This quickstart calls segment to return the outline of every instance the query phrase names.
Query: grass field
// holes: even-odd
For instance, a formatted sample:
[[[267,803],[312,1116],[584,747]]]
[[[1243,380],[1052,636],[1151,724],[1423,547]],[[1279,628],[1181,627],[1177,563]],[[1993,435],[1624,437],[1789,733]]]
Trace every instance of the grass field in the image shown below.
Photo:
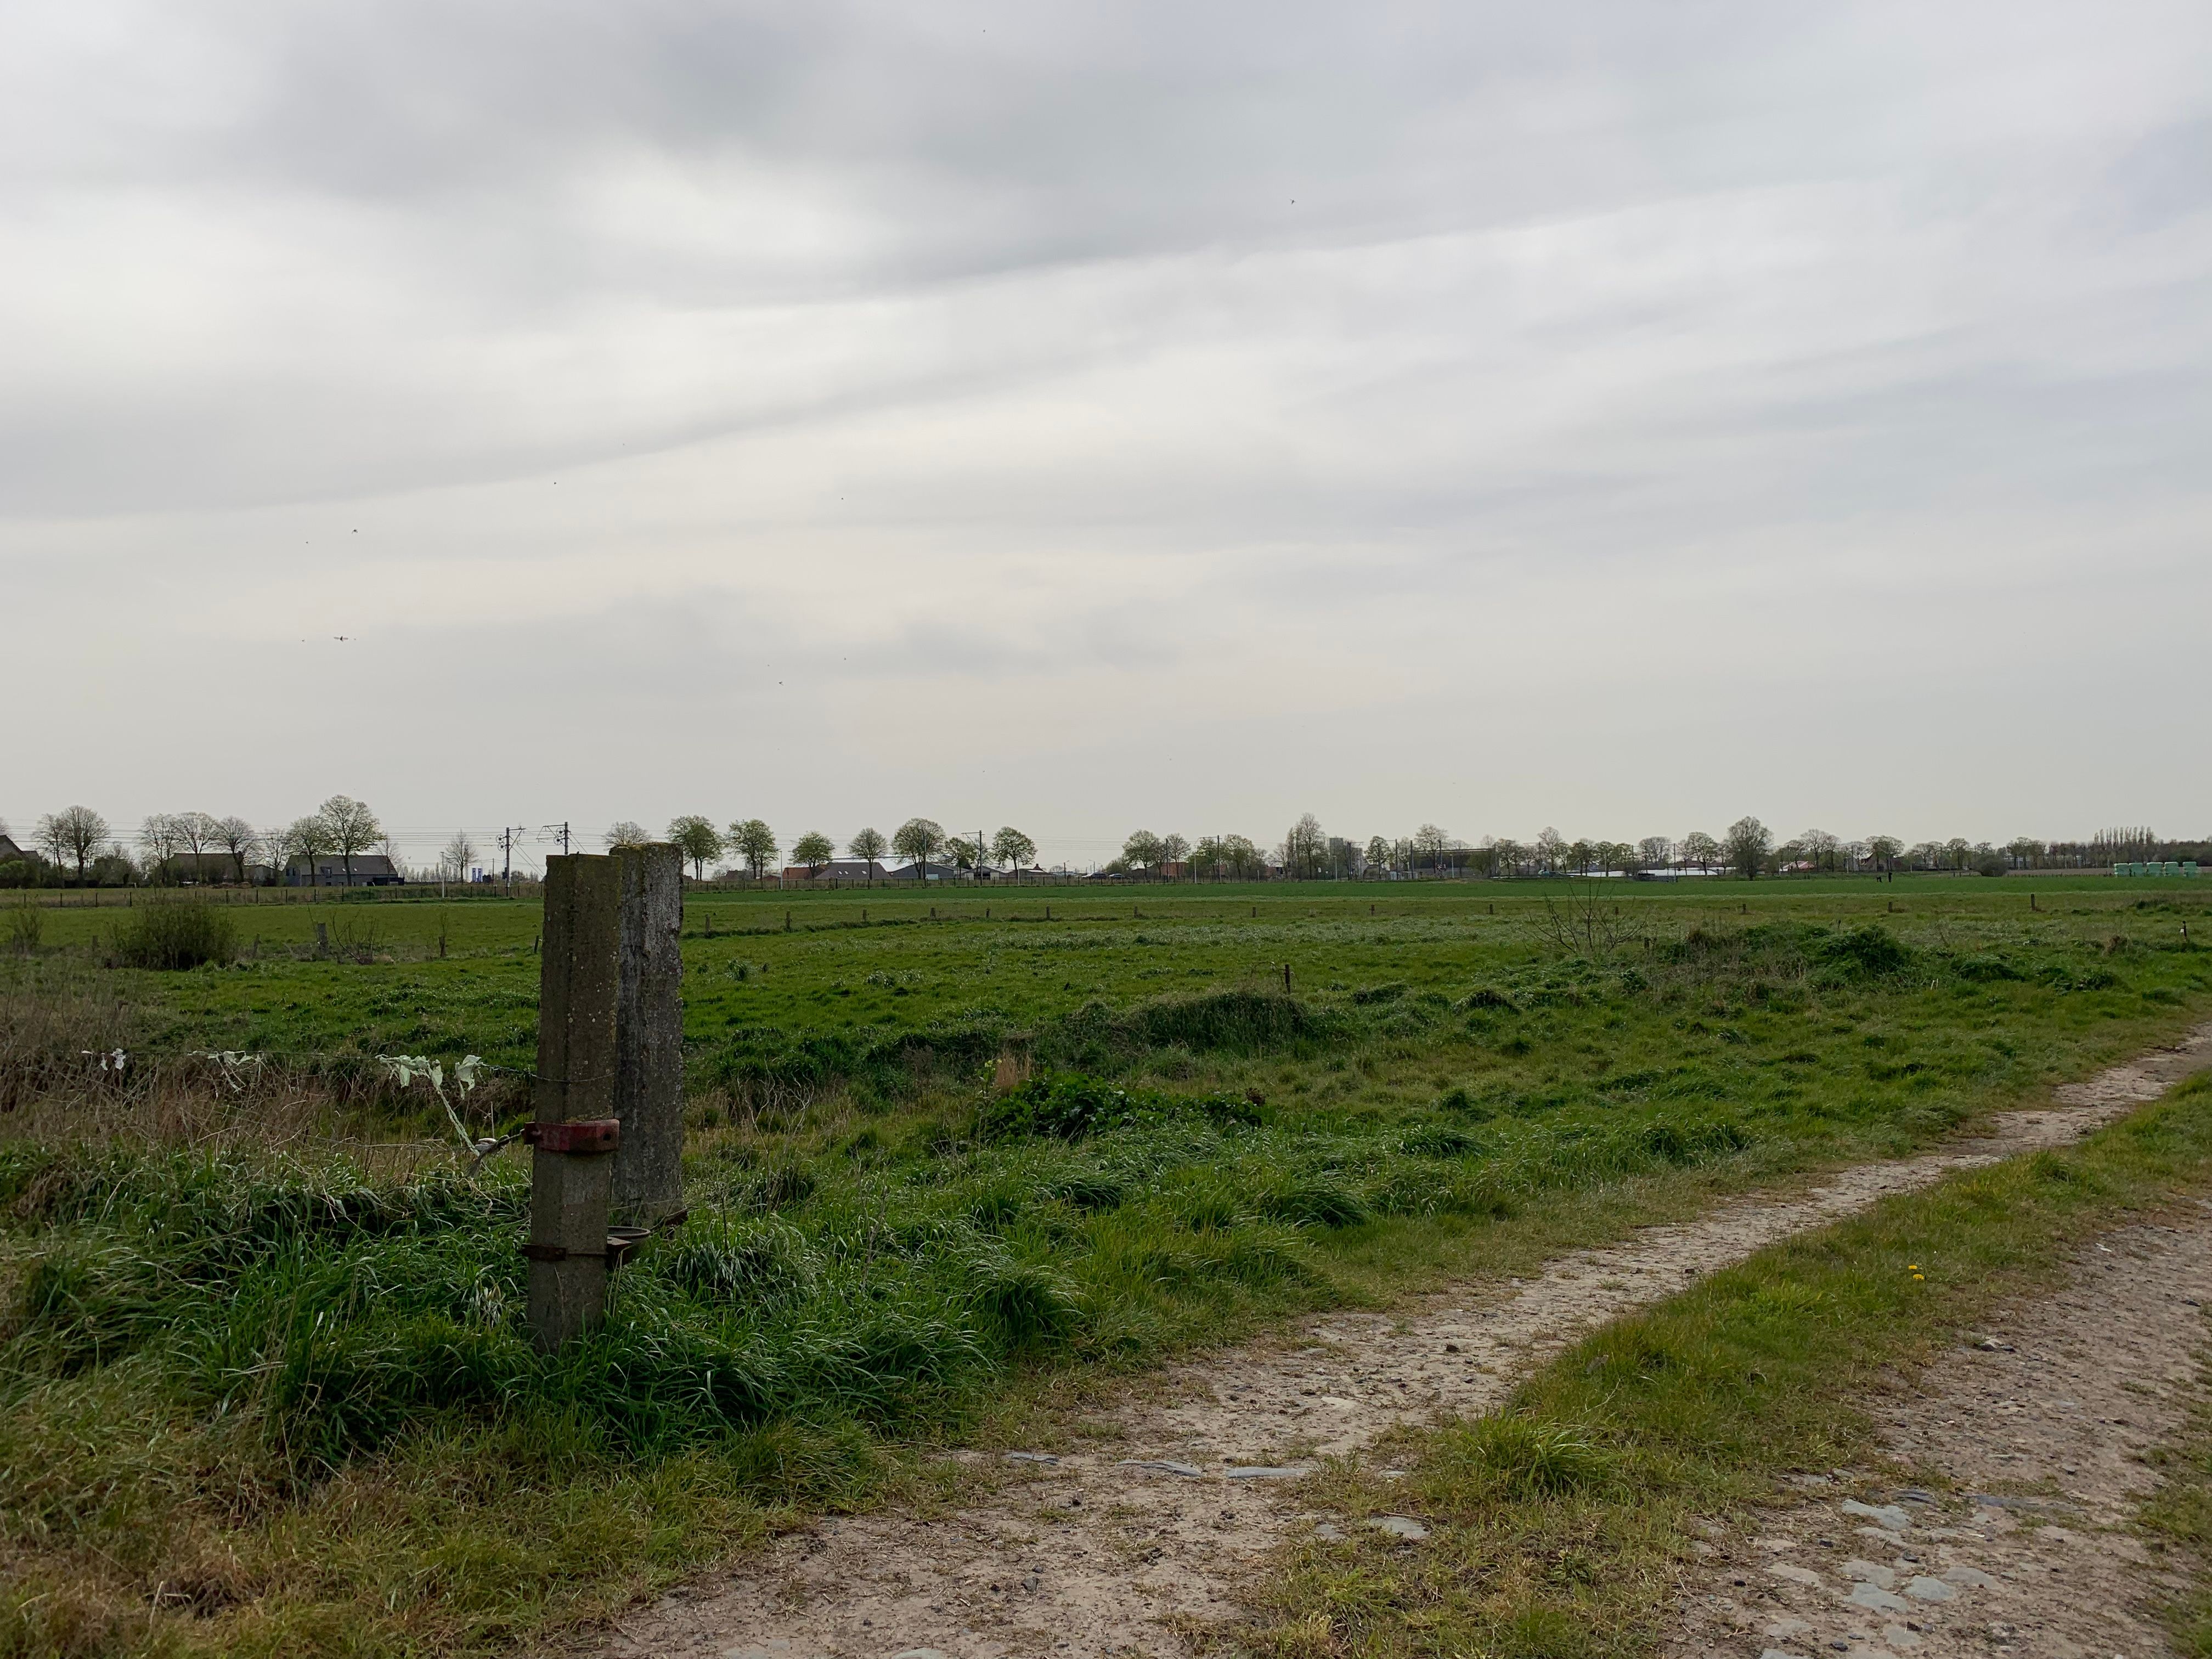
[[[57,909],[0,978],[1,1202],[0,1464],[14,1651],[384,1653],[481,1650],[594,1610],[775,1523],[782,1506],[853,1503],[911,1475],[913,1446],[996,1432],[1079,1380],[1109,1376],[1304,1307],[1374,1297],[1695,1205],[1703,1194],[1926,1143],[1974,1115],[2171,1035],[2212,1006],[2197,886],[2056,878],[1845,883],[1237,888],[694,898],[684,924],[691,1223],[626,1269],[608,1331],[551,1362],[535,1358],[519,1329],[521,1161],[466,1178],[435,1143],[443,1115],[376,1074],[380,1052],[529,1064],[534,1044],[536,912],[503,901],[236,907],[238,963],[172,974],[108,967],[128,912]],[[221,1048],[271,1056],[242,1081],[191,1054]],[[470,1102],[487,1123],[520,1107],[511,1082]],[[119,1083],[83,1052],[121,1047],[134,1058]]]

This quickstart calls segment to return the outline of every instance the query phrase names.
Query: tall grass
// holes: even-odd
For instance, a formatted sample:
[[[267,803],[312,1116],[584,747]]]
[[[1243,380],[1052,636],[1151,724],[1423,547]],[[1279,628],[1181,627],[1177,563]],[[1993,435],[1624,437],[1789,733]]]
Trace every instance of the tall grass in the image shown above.
[[[226,911],[210,904],[172,899],[155,902],[134,908],[115,934],[115,951],[118,958],[131,967],[160,970],[182,970],[210,965],[228,965],[236,956],[235,926]]]

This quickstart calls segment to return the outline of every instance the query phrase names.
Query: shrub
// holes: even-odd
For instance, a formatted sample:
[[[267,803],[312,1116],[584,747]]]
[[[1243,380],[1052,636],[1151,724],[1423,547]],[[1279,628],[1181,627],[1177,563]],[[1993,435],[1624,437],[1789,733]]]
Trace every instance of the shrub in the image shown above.
[[[150,969],[182,970],[209,964],[228,965],[235,956],[234,930],[229,916],[214,907],[198,902],[167,901],[147,904],[135,911],[131,920],[117,931],[116,953],[127,965]]]
[[[24,955],[28,955],[36,950],[41,940],[43,931],[43,909],[27,904],[10,908],[7,927],[7,942],[9,947]]]

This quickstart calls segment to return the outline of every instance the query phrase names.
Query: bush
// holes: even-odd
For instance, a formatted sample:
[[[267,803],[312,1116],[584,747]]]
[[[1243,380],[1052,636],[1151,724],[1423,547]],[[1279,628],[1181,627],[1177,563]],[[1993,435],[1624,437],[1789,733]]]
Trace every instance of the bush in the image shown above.
[[[6,936],[9,947],[26,956],[35,951],[41,940],[43,930],[43,909],[27,904],[12,907],[9,913]]]
[[[203,903],[165,900],[140,908],[116,933],[117,955],[129,966],[154,969],[181,970],[209,964],[228,965],[236,954],[234,931],[230,918],[221,910]]]

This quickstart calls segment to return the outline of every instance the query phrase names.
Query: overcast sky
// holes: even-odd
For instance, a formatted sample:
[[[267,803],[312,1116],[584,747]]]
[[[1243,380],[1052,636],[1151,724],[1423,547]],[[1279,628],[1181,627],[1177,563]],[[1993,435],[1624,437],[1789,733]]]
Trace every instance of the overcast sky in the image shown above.
[[[779,830],[1018,825],[1059,858],[1102,858],[1133,828],[1277,838],[1303,810],[1338,834],[1678,836],[1755,812],[1783,832],[2074,836],[2118,820],[2212,835],[2206,691],[2212,562],[2212,7],[2178,4],[1037,5],[117,4],[0,4],[1,812],[15,829],[76,800],[118,823],[187,807],[281,823],[337,791],[365,798],[426,857],[453,828],[762,815]]]

